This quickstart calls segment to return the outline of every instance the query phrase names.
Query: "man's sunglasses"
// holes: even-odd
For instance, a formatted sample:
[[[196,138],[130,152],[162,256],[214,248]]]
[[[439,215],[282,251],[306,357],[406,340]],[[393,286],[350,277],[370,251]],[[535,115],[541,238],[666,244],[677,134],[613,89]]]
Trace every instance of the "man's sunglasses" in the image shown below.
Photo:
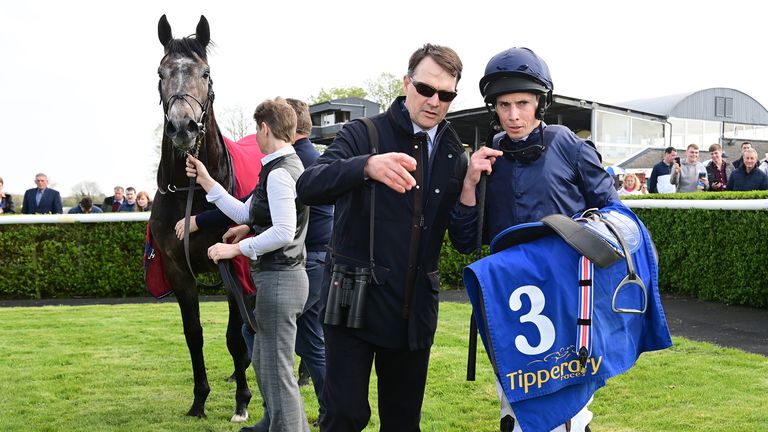
[[[409,77],[413,86],[419,94],[423,96],[428,98],[432,97],[436,92],[439,100],[443,102],[450,102],[457,97],[457,92],[448,91],[444,90],[438,90],[433,87],[429,85],[415,80],[411,77]]]

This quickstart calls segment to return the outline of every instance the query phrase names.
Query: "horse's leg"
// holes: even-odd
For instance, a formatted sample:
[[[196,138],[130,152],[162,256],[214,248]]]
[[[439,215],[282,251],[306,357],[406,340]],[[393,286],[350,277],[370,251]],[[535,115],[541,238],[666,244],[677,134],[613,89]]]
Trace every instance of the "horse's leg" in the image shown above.
[[[186,415],[202,418],[206,416],[205,411],[205,403],[210,390],[207,378],[203,350],[203,330],[200,321],[199,301],[196,288],[176,290],[175,292],[181,313],[185,337],[190,355],[192,363],[194,382],[194,401]],[[194,287],[195,282],[187,279],[188,287]]]
[[[235,393],[236,401],[236,406],[234,414],[231,419],[231,422],[243,422],[247,421],[249,417],[247,409],[249,403],[252,396],[246,378],[246,371],[251,362],[242,333],[243,320],[240,314],[238,306],[232,296],[228,295],[229,316],[226,336],[228,349],[232,357],[234,366],[234,376],[237,388]]]

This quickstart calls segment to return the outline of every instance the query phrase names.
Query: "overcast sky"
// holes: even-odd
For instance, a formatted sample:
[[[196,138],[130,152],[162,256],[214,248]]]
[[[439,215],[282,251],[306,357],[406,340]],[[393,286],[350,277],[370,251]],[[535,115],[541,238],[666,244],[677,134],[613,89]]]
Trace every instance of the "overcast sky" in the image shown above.
[[[157,20],[166,13],[176,38],[193,33],[201,13],[207,17],[216,46],[208,57],[216,95],[215,112],[241,106],[249,113],[263,99],[279,96],[307,99],[323,88],[361,86],[385,72],[403,76],[409,55],[425,41],[450,46],[458,52],[465,66],[453,110],[482,106],[477,85],[489,57],[511,46],[528,46],[549,62],[556,93],[608,104],[725,86],[739,90],[768,106],[765,5],[752,1],[705,2],[645,1],[471,1],[449,2],[442,0],[370,2],[352,1],[174,1],[135,2],[32,0],[1,2],[0,9],[0,123],[2,127],[0,170],[7,192],[18,194],[33,186],[34,174],[42,171],[48,174],[52,186],[69,196],[75,183],[94,180],[107,195],[116,184],[154,192],[156,188],[152,172],[159,159],[154,150],[158,143],[153,132],[163,119],[157,91],[157,67],[163,51],[157,37]]]

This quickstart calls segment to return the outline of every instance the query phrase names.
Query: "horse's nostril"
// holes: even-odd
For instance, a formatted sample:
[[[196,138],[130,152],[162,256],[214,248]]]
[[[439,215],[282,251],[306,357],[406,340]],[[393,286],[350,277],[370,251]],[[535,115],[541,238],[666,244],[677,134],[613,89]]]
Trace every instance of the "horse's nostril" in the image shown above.
[[[198,125],[195,121],[190,119],[187,123],[186,126],[186,132],[187,132],[192,135],[196,135],[199,133],[199,129]]]
[[[166,124],[165,129],[165,133],[169,138],[173,138],[174,137],[178,134],[178,130],[173,123],[174,122],[168,121]]]

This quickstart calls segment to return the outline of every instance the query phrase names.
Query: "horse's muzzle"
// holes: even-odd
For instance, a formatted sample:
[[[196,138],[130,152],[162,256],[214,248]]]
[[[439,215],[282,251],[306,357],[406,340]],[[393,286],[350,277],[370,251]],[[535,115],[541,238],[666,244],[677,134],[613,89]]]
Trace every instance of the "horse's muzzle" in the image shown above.
[[[184,151],[190,151],[195,145],[198,134],[201,132],[201,126],[192,119],[186,119],[186,120],[179,122],[170,121],[166,122],[165,133],[167,137],[171,139],[174,147]]]

